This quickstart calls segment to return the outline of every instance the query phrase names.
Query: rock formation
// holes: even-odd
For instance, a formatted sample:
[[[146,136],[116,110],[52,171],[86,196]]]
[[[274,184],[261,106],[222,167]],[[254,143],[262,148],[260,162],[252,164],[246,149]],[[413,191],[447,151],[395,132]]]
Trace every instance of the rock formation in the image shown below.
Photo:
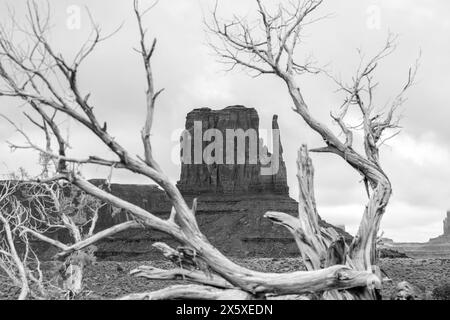
[[[450,237],[450,211],[447,211],[447,216],[444,220],[443,225],[444,236]]]
[[[430,239],[430,243],[448,243],[450,246],[450,211],[447,211],[447,215],[444,219],[443,224],[443,234],[435,238]]]
[[[208,108],[196,109],[187,114],[185,129],[189,138],[182,139],[184,145],[183,152],[189,152],[189,155],[183,154],[184,159],[188,159],[182,165],[180,179],[177,186],[183,194],[197,195],[206,193],[225,194],[239,194],[244,193],[249,194],[262,193],[287,195],[289,190],[287,184],[286,169],[282,156],[282,149],[279,135],[272,135],[279,142],[274,144],[274,148],[278,147],[276,154],[276,164],[271,164],[275,169],[273,174],[261,174],[261,169],[269,167],[261,163],[260,152],[268,149],[262,144],[259,134],[259,118],[255,109],[241,106],[231,106],[221,110],[212,110]],[[221,135],[219,140],[216,135],[213,143],[219,143],[214,151],[221,154],[214,154],[215,158],[214,164],[205,157],[204,152],[210,142],[204,139],[208,130],[217,130],[213,134]],[[272,130],[279,132],[277,116],[273,117]],[[240,139],[230,133],[238,134],[241,129],[241,141],[245,144],[245,148],[238,148]],[[240,163],[238,159],[244,159]]]
[[[177,185],[189,205],[197,197],[196,217],[200,228],[212,244],[227,255],[236,256],[263,256],[278,257],[299,255],[297,247],[292,237],[285,228],[275,225],[263,216],[266,211],[279,211],[294,215],[298,213],[298,202],[289,197],[286,168],[283,159],[277,116],[273,116],[272,127],[272,153],[279,155],[271,159],[278,161],[269,171],[261,171],[270,167],[260,156],[259,152],[267,149],[260,140],[259,131],[259,118],[255,109],[241,106],[232,106],[221,110],[212,110],[208,108],[196,109],[187,115],[185,136],[187,131],[191,138],[187,147],[183,151],[188,150],[191,160],[195,160],[195,143],[200,141],[200,156],[196,163],[182,163],[180,179]],[[98,244],[97,255],[102,258],[148,259],[159,253],[151,247],[151,243],[162,241],[176,247],[178,245],[170,237],[154,230],[131,230],[126,231]],[[219,134],[226,137],[227,130],[241,129],[249,134],[253,133],[256,137],[248,138],[248,142],[255,138],[258,157],[255,162],[251,163],[251,145],[247,142],[239,155],[237,145],[234,145],[234,160],[245,154],[245,161],[241,164],[226,164],[227,146],[224,138],[221,145],[226,150],[221,157],[211,154],[218,159],[222,158],[224,163],[211,163],[208,157],[204,158],[202,153],[212,141],[203,141],[203,135],[208,129],[212,129],[216,139]],[[168,217],[172,206],[165,193],[156,186],[112,184],[108,186],[110,192],[159,216]],[[128,220],[127,212],[116,212],[111,208],[104,208],[97,226],[99,230]],[[194,139],[196,126],[202,130],[201,135]],[[97,185],[105,184],[103,180],[91,180]],[[341,230],[348,239],[350,236]]]

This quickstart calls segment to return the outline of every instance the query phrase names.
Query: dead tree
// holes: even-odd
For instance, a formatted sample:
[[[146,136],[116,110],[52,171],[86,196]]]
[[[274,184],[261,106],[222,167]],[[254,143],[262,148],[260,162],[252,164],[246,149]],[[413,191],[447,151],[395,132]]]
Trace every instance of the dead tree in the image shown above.
[[[96,242],[96,229],[99,218],[99,211],[106,205],[96,198],[90,196],[67,183],[54,182],[44,183],[21,182],[20,184],[24,199],[28,204],[32,212],[28,223],[20,226],[21,233],[29,235],[33,238],[53,246],[58,252],[54,259],[60,262],[58,277],[62,283],[62,290],[67,298],[71,298],[81,293],[83,289],[83,275],[85,267],[95,260],[94,254],[96,249],[94,245],[88,245]],[[128,228],[140,226],[135,222],[131,221],[124,223]],[[72,249],[83,242],[83,249],[77,250]],[[65,236],[65,240],[58,240],[58,235]],[[63,251],[71,254],[58,254]],[[124,224],[118,228],[119,232]]]
[[[61,185],[56,182],[41,184],[12,180],[0,181],[0,211],[0,267],[14,285],[21,288],[20,300],[30,296],[34,298],[49,298],[50,296],[71,298],[81,293],[83,286],[83,272],[85,267],[95,260],[94,253],[96,247],[87,243],[96,242],[95,231],[100,209],[105,205],[100,201],[81,192],[76,190],[67,183]],[[36,250],[36,240],[46,243],[57,249],[55,259],[58,263],[51,268],[55,272],[42,272],[41,261]],[[84,250],[73,250],[74,245],[84,244]],[[126,225],[139,225],[130,220]],[[70,239],[58,240],[58,235]],[[61,251],[72,253],[59,255]]]
[[[334,154],[339,156],[362,176],[368,199],[358,232],[348,250],[343,242],[334,242],[330,244],[329,235],[319,228],[312,184],[311,167],[304,147],[300,152],[299,163],[300,205],[299,220],[282,213],[266,213],[267,217],[288,228],[293,234],[309,270],[317,270],[333,264],[335,260],[348,265],[354,270],[377,272],[376,250],[375,245],[381,219],[385,211],[392,193],[391,183],[380,163],[379,151],[384,142],[397,134],[398,124],[397,110],[405,102],[404,94],[413,84],[418,64],[409,69],[407,80],[396,97],[381,109],[374,97],[374,92],[378,84],[374,79],[375,72],[381,60],[392,53],[396,46],[396,38],[390,35],[381,50],[368,60],[362,56],[355,74],[348,83],[331,76],[345,96],[344,101],[336,114],[331,113],[331,117],[340,129],[343,139],[310,112],[312,108],[305,100],[297,77],[305,73],[317,73],[321,71],[309,61],[299,62],[295,55],[302,45],[304,28],[324,17],[314,15],[322,4],[323,0],[299,0],[279,5],[273,10],[268,10],[262,0],[255,0],[257,18],[254,22],[234,16],[230,21],[221,20],[217,14],[217,2],[210,20],[206,23],[210,36],[210,45],[222,62],[231,70],[238,68],[251,72],[254,76],[273,75],[285,84],[294,106],[293,111],[299,115],[313,131],[320,135],[326,146],[309,151]],[[357,130],[362,131],[364,153],[358,152],[354,145],[354,135]],[[353,126],[347,122],[349,112],[357,112],[362,120],[360,124]],[[375,298],[374,291],[367,291],[365,296]],[[332,252],[339,252],[340,257],[333,257]]]
[[[34,298],[43,298],[49,296],[45,283],[40,261],[30,245],[30,240],[26,234],[22,233],[22,227],[29,224],[31,214],[29,209],[24,206],[16,196],[18,188],[18,183],[11,181],[2,181],[0,184],[0,271],[9,278],[14,286],[20,288],[19,300],[23,300],[30,296]]]
[[[25,148],[37,150],[57,162],[58,174],[45,180],[50,181],[64,180],[69,182],[87,194],[130,213],[140,225],[166,233],[183,245],[176,250],[160,243],[154,245],[168,258],[175,261],[180,270],[160,270],[141,268],[135,272],[140,275],[156,279],[169,279],[182,277],[198,284],[167,288],[164,292],[140,294],[131,298],[160,299],[195,297],[209,299],[245,298],[250,299],[293,294],[318,293],[379,285],[379,278],[371,271],[370,260],[366,256],[371,250],[372,237],[390,194],[390,183],[375,161],[366,159],[345,145],[326,128],[311,117],[291,74],[297,68],[292,59],[288,59],[289,70],[285,71],[274,65],[275,71],[287,82],[296,105],[296,109],[329,143],[328,150],[345,157],[350,163],[367,176],[369,187],[374,190],[360,233],[350,254],[353,265],[338,259],[339,264],[325,265],[321,268],[285,273],[267,273],[254,271],[234,263],[215,248],[202,233],[196,221],[196,203],[188,205],[177,188],[163,172],[154,157],[151,146],[151,133],[155,104],[160,92],[155,87],[151,62],[156,46],[156,39],[148,47],[146,38],[147,34],[142,19],[149,10],[139,10],[137,0],[134,5],[140,39],[139,51],[145,70],[147,86],[145,111],[146,118],[141,137],[145,156],[135,156],[122,146],[117,138],[105,129],[101,120],[96,116],[94,107],[89,101],[90,94],[80,90],[79,68],[104,38],[101,37],[99,27],[93,24],[93,36],[80,50],[73,61],[68,61],[48,42],[47,37],[49,17],[41,14],[36,5],[28,3],[30,27],[20,27],[29,41],[29,47],[22,47],[4,27],[0,31],[0,96],[19,99],[44,120],[59,150],[55,152],[32,140],[21,127],[15,126],[25,139],[25,145],[12,144],[13,148]],[[154,181],[165,191],[174,207],[168,220],[159,217],[90,183],[79,172],[81,164],[85,164],[124,169]],[[86,128],[103,143],[105,147],[114,153],[116,159],[107,159],[92,155],[81,158],[70,157],[56,120],[60,114],[70,117]],[[305,235],[300,240],[311,250],[327,246],[332,239],[326,241],[317,234],[316,223],[310,220],[311,229],[304,232],[298,228],[294,232]],[[118,227],[114,227],[61,251],[62,255],[83,249]],[[255,52],[269,62],[280,62],[281,54],[268,59],[259,48],[261,44],[255,43]],[[282,51],[290,52],[287,42],[295,31],[290,31],[286,34]],[[299,172],[301,185],[312,187],[304,178],[304,172]],[[371,122],[369,134],[374,134],[376,119]],[[303,219],[314,219],[314,213],[308,213]],[[277,215],[279,221],[288,224],[284,218]],[[307,202],[300,211],[313,204]],[[319,237],[317,241],[308,237]]]

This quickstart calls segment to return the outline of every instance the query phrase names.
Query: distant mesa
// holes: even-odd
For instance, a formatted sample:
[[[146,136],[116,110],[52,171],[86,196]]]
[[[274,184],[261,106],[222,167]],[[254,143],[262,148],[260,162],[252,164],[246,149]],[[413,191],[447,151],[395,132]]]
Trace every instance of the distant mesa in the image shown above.
[[[391,243],[390,246],[394,248],[407,254],[408,256],[416,258],[433,258],[450,259],[450,211],[447,211],[446,216],[443,222],[443,234],[435,238],[431,238],[428,242],[424,243]]]

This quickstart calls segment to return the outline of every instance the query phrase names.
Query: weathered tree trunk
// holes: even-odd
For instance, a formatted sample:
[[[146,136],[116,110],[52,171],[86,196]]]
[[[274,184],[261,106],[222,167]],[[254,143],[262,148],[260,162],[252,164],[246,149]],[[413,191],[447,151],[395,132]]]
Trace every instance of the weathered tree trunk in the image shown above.
[[[87,261],[86,254],[83,249],[69,255],[66,259],[60,271],[62,282],[62,286],[67,294],[67,298],[71,299],[75,297],[81,293],[83,289],[83,280],[84,272]]]
[[[151,292],[132,294],[120,298],[119,300],[173,300],[177,299],[200,300],[254,300],[253,296],[247,292],[236,289],[220,289],[203,285],[176,285],[174,286]]]
[[[332,228],[323,228],[319,226],[319,216],[316,208],[314,190],[314,168],[306,146],[305,145],[300,148],[298,153],[297,166],[297,174],[299,186],[299,208],[298,217],[296,218],[288,214],[277,212],[269,212],[264,215],[274,222],[287,228],[292,234],[295,239],[307,270],[318,270],[335,265],[347,265],[352,268],[356,267],[349,255],[349,250],[343,238]],[[344,300],[360,298],[360,293],[356,295],[347,291],[330,290],[325,292],[321,297],[325,299]]]
[[[83,286],[83,276],[84,266],[81,264],[74,264],[70,263],[66,268],[63,276],[63,289],[68,292],[70,298],[75,296],[81,293]]]

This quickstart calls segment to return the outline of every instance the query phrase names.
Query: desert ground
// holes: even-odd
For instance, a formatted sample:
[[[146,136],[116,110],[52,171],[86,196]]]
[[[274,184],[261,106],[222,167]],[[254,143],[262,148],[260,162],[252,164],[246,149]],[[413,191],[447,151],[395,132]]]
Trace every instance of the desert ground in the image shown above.
[[[152,261],[98,261],[87,268],[85,276],[85,289],[80,299],[114,299],[130,293],[150,291],[160,289],[169,285],[183,282],[165,281],[154,281],[130,276],[128,272],[139,265],[150,265],[161,268],[168,268],[173,267],[171,263],[163,260],[156,260]],[[380,266],[384,272],[393,282],[384,284],[383,293],[383,299],[389,299],[397,283],[401,281],[407,281],[421,289],[429,300],[433,298],[432,292],[437,287],[450,282],[450,259],[420,259],[401,258],[397,259],[382,259]],[[248,258],[244,259],[234,259],[237,263],[256,270],[272,272],[286,272],[303,269],[302,264],[299,259],[291,258]],[[14,299],[20,290],[12,286],[10,282],[4,277],[0,276],[0,299]],[[46,269],[51,270],[51,263],[46,263]]]

